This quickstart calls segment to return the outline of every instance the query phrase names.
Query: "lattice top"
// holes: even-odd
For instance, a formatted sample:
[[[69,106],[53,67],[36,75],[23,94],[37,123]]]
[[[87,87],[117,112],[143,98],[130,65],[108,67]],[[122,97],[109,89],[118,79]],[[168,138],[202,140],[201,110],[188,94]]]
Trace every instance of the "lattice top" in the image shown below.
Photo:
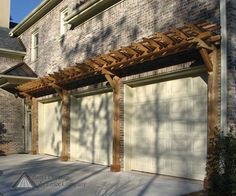
[[[133,43],[129,46],[123,47],[117,50],[110,51],[109,53],[100,55],[92,58],[87,59],[82,63],[77,64],[58,71],[33,81],[28,82],[17,87],[22,95],[31,94],[39,92],[42,92],[47,89],[52,89],[56,87],[60,88],[64,85],[69,84],[72,82],[84,80],[90,76],[107,73],[111,75],[113,70],[117,70],[129,66],[149,60],[167,56],[172,54],[176,54],[188,50],[198,47],[198,40],[204,41],[204,43],[208,46],[219,43],[221,37],[213,32],[218,29],[217,25],[206,22],[198,24],[189,24],[179,28],[174,28],[164,33],[155,33],[152,37],[143,38],[140,42]]]

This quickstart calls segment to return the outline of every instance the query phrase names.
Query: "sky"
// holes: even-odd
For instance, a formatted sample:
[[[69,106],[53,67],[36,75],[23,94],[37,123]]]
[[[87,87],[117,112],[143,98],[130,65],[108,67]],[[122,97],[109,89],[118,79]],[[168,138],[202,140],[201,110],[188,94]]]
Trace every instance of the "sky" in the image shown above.
[[[33,9],[39,5],[42,0],[11,0],[11,17],[13,22],[17,22],[18,23],[24,19]]]

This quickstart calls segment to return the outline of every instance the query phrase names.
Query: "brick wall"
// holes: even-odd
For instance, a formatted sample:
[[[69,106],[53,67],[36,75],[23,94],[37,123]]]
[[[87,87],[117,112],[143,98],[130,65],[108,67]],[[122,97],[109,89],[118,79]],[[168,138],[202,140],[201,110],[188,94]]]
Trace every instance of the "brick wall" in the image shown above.
[[[0,130],[0,155],[3,154],[10,154],[14,153],[23,152],[24,146],[24,128],[23,130],[24,121],[23,100],[19,98],[17,99],[11,94],[5,91],[0,89]]]
[[[24,148],[24,130],[22,126],[24,125],[24,117],[23,104],[23,100],[19,98],[17,99],[11,94],[4,90],[0,89],[0,155],[3,154],[10,154],[15,153],[22,152]],[[4,71],[21,62],[22,62],[22,59],[16,59],[8,57],[0,56],[0,73]]]
[[[232,127],[236,130],[236,97],[235,99],[236,91],[236,1],[232,0],[230,0],[227,5],[228,33],[228,127]]]
[[[97,54],[108,52],[109,50],[116,49],[122,46],[128,45],[132,42],[146,36],[152,35],[155,31],[163,31],[172,26],[181,26],[186,22],[205,20],[211,21],[219,23],[219,0],[170,0],[166,1],[158,0],[123,0],[103,12],[81,24],[72,30],[68,31],[62,39],[60,36],[60,10],[69,5],[70,11],[76,6],[77,0],[65,0],[57,6],[31,27],[20,36],[27,50],[27,54],[25,58],[26,63],[41,76],[67,66],[83,60],[87,57],[93,56]],[[35,62],[31,62],[30,47],[31,49],[31,34],[36,28],[39,32],[39,59]]]

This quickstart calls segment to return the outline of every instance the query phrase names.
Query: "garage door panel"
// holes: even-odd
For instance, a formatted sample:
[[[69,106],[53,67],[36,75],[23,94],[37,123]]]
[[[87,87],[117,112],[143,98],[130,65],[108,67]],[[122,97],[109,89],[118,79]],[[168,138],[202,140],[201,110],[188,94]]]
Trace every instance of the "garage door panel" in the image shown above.
[[[192,78],[192,86],[191,91],[192,89],[192,94],[195,95],[199,96],[200,95],[205,96],[207,87],[207,73],[205,74],[201,74],[201,76]]]
[[[170,96],[174,94],[176,99],[180,97],[181,98],[189,95],[189,89],[192,89],[190,88],[191,82],[192,81],[188,78],[186,78],[184,79],[174,80],[174,82],[172,81],[168,81],[170,82],[171,90]]]
[[[176,154],[180,154],[181,152],[184,153],[188,152],[191,148],[191,142],[190,144],[188,140],[187,142],[185,138],[172,138],[171,143],[171,150],[172,152],[176,152]]]
[[[187,176],[191,176],[191,161],[186,160],[185,158],[179,159],[176,158],[175,160],[173,159],[169,160],[171,164],[171,168],[170,173],[175,176],[183,176],[181,177]]]
[[[168,107],[170,108],[170,118],[173,120],[177,120],[188,119],[192,117],[192,105],[191,101],[193,100],[185,99],[180,99],[182,100],[176,99],[178,100],[170,100],[169,103]]]
[[[156,140],[155,155],[155,157],[158,156],[163,153],[167,154],[170,153],[171,149],[169,142],[169,139],[162,138],[158,141]]]
[[[193,163],[200,160],[200,164],[206,166],[207,116],[207,85],[201,77],[191,77],[176,80],[132,88],[126,88],[125,92],[129,92],[129,95],[125,94],[125,123],[126,131],[130,132],[125,135],[125,141],[130,146],[131,150],[129,156],[126,160],[131,162],[131,169],[163,174],[190,178],[203,180],[205,173],[205,167],[200,167],[197,175],[195,172]],[[127,117],[126,109],[132,111],[132,117]],[[132,97],[128,96],[132,93]],[[128,108],[126,103],[130,106]],[[201,89],[200,91],[195,89]],[[128,151],[126,147],[124,148]]]
[[[73,150],[71,154],[73,158],[78,160],[100,164],[106,165],[110,165],[112,156],[111,157],[112,127],[112,93],[103,93],[105,94],[94,95],[78,98],[74,102],[72,105],[72,108],[77,108],[75,114],[73,114],[73,123],[72,121],[73,128],[71,131],[76,139],[72,140],[75,142],[71,142],[71,147]]]
[[[56,102],[46,103],[40,103],[39,106],[39,153],[52,155],[56,156],[60,156],[62,148],[62,144],[61,146],[62,140],[61,119],[61,103],[57,101]]]
[[[169,130],[170,128],[170,124],[166,121],[158,121],[157,123],[156,134],[158,135],[155,135],[159,138],[165,139],[169,139],[171,137],[171,133],[170,133],[165,130]]]
[[[204,98],[204,96],[195,96],[195,99],[193,101],[193,114],[192,112],[193,119],[198,120],[205,120],[207,118],[206,107],[207,103],[207,99]]]

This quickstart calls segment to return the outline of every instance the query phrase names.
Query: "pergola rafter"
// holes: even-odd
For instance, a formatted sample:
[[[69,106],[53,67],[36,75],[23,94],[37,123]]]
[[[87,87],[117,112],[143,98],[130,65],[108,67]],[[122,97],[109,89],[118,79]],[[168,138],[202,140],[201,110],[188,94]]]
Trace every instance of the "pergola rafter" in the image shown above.
[[[117,50],[110,51],[109,53],[100,55],[86,60],[85,61],[58,71],[33,81],[28,82],[17,87],[21,95],[42,92],[49,89],[52,89],[57,86],[63,89],[63,86],[70,84],[72,82],[80,81],[92,76],[99,75],[104,75],[106,78],[114,75],[114,70],[118,70],[129,66],[158,58],[164,57],[193,49],[198,49],[209,72],[212,71],[212,65],[208,54],[211,50],[213,45],[217,44],[221,37],[213,32],[218,29],[217,25],[206,22],[198,24],[189,24],[179,28],[174,28],[167,32],[163,33],[156,33],[150,37],[144,38],[139,42],[134,43],[129,46],[123,47]]]

